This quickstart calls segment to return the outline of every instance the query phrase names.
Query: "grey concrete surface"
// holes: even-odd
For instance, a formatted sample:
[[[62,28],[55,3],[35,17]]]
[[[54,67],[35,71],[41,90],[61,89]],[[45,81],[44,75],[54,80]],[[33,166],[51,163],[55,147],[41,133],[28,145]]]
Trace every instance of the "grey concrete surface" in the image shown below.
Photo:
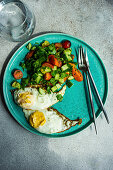
[[[34,12],[36,19],[36,26],[33,34],[42,32],[55,31],[67,33],[79,38],[86,42],[95,49],[102,59],[107,71],[109,83],[108,88],[109,88],[107,100],[105,104],[105,107],[109,116],[110,122],[109,126],[107,123],[102,113],[97,120],[98,134],[96,137],[93,125],[92,125],[80,133],[69,137],[57,139],[52,139],[39,136],[33,134],[29,132],[19,125],[12,117],[7,110],[2,101],[0,101],[0,170],[59,170],[57,169],[66,170],[113,170],[113,1],[111,0],[34,0],[30,1],[24,0],[24,1],[30,8]],[[2,70],[3,65],[6,60],[8,55],[12,49],[19,43],[10,42],[6,40],[0,39],[0,70]]]

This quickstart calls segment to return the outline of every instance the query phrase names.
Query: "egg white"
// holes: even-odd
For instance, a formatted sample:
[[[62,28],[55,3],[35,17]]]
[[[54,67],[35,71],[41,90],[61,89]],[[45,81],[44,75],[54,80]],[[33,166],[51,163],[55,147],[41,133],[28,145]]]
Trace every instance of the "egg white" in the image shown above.
[[[40,125],[38,128],[34,128],[38,131],[42,133],[50,134],[55,133],[62,132],[70,128],[72,127],[70,126],[74,126],[79,123],[79,120],[71,120],[66,117],[57,111],[56,109],[51,108],[49,109],[40,110],[40,112],[43,112],[46,121],[44,125]],[[29,121],[29,116],[33,113],[35,112],[33,110],[29,110],[23,109],[23,111],[27,120]]]
[[[14,94],[14,99],[17,104],[24,109],[28,109],[35,110],[45,109],[53,105],[58,102],[57,97],[56,98],[57,94],[62,94],[62,97],[65,93],[66,87],[65,84],[62,89],[57,93],[50,92],[52,93],[50,94],[47,93],[42,95],[43,94],[40,94],[36,88],[27,87],[24,89],[20,89],[15,91]],[[20,94],[25,94],[26,92],[30,93],[25,96],[28,100],[30,102],[25,101],[25,99],[22,99],[22,95]]]

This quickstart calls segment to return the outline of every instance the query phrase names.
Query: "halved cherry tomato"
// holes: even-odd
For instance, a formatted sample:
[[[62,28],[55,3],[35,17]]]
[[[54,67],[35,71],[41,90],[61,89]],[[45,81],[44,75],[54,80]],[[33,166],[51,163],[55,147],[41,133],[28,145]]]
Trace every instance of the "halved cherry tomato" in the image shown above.
[[[81,72],[76,68],[73,67],[72,72],[72,76],[73,74],[74,79],[80,82],[81,81],[83,81],[83,76]]]
[[[23,76],[23,74],[21,70],[15,70],[13,74],[14,78],[17,79],[21,79]]]
[[[42,67],[47,67],[54,68],[54,66],[48,62],[46,62],[42,64]]]
[[[57,59],[57,62],[54,64],[58,67],[61,67],[62,65],[62,61]]]
[[[55,43],[55,48],[62,48],[62,44],[60,43]]]
[[[62,43],[63,48],[66,48],[64,49],[70,48],[71,44],[71,42],[67,40]]]
[[[62,65],[62,61],[56,58],[55,55],[49,55],[48,57],[48,61],[52,64],[58,67],[61,67]]]
[[[68,78],[69,76],[68,76],[64,78],[64,83]],[[66,72],[67,75],[69,75],[69,72]]]
[[[51,73],[49,72],[44,74],[44,79],[46,80],[50,80],[52,77]]]
[[[27,60],[33,56],[34,52],[34,50],[31,50],[28,54],[27,52],[26,58]]]

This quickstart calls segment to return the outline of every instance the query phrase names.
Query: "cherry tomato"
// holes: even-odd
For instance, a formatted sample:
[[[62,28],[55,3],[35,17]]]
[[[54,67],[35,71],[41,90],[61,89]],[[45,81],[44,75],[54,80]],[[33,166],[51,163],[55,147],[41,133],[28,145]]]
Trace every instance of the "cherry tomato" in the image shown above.
[[[57,67],[61,67],[62,65],[62,61],[56,58],[55,55],[49,55],[48,60],[51,64],[57,66]]]
[[[54,68],[54,66],[48,62],[46,62],[42,64],[42,67],[47,67]]]
[[[51,73],[47,72],[49,73],[45,73],[44,76],[45,81],[46,80],[50,80],[52,77]]]
[[[23,76],[23,74],[21,70],[15,70],[13,74],[14,78],[17,79],[21,79]]]
[[[77,69],[73,67],[72,72],[72,74],[75,80],[81,82],[79,81],[83,81],[83,76],[81,72]]]
[[[66,48],[64,49],[70,48],[71,44],[71,42],[67,40],[62,43],[63,48]]]

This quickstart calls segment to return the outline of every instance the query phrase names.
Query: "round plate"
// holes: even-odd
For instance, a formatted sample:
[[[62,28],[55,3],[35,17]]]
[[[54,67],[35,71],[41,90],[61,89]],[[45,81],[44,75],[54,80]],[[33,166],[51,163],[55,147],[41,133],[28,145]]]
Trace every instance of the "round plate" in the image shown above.
[[[22,70],[22,69],[19,65],[19,63],[23,60],[25,56],[28,52],[26,46],[30,41],[32,45],[36,42],[40,43],[45,40],[47,40],[51,43],[61,42],[63,40],[68,40],[71,42],[72,54],[76,55],[75,49],[76,49],[81,45],[85,48],[87,48],[88,57],[89,59],[90,69],[96,85],[102,100],[104,104],[107,96],[108,87],[108,83],[106,71],[104,66],[100,58],[96,52],[88,45],[84,42],[72,36],[66,34],[56,33],[48,33],[50,34],[46,34],[39,36],[38,36],[28,41],[21,46],[14,54],[10,60],[7,66],[4,74],[3,85],[3,90],[5,101],[9,110],[13,116],[23,127],[31,132],[32,132],[39,135],[43,135],[49,137],[62,137],[74,134],[81,131],[82,130],[87,127],[92,123],[92,117],[89,100],[87,90],[87,85],[84,76],[84,81],[80,82],[73,80],[71,81],[75,84],[70,88],[67,87],[67,88],[62,102],[59,102],[53,106],[56,109],[70,119],[75,120],[73,119],[82,118],[82,123],[83,124],[72,127],[68,130],[61,133],[49,134],[43,134],[37,131],[29,125],[25,118],[21,108],[14,103],[10,90],[12,89],[11,84],[11,83],[14,79],[12,75],[12,70],[14,69],[18,69]],[[98,106],[94,96],[93,97],[95,111],[97,116],[100,114],[101,110]],[[27,75],[24,70],[24,77],[28,76]]]

